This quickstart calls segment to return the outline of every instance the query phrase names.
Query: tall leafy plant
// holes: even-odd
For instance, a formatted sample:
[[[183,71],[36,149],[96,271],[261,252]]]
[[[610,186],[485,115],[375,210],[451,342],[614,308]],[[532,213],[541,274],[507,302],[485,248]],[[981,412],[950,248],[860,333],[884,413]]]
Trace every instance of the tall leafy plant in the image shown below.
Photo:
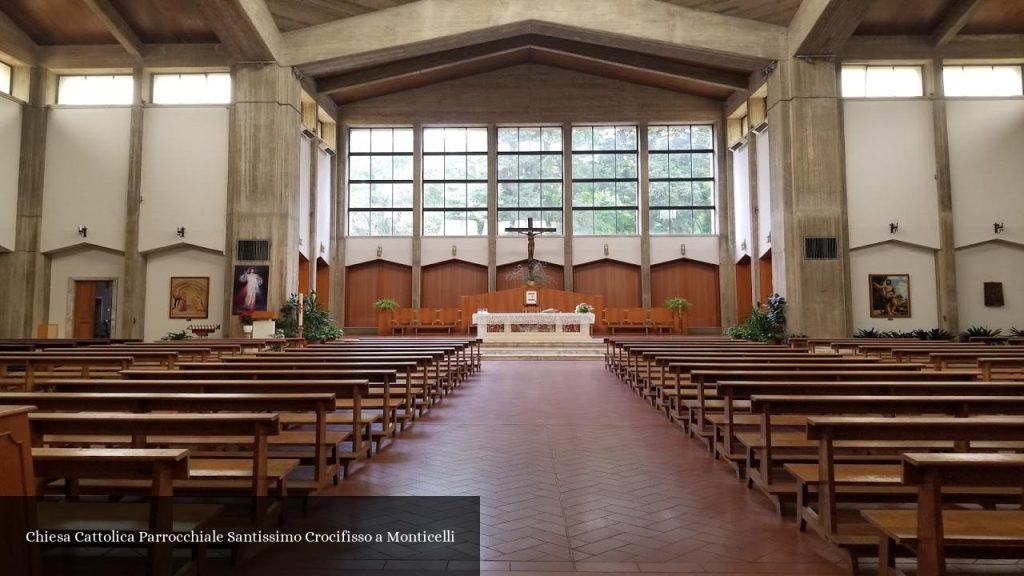
[[[328,312],[320,307],[316,293],[312,292],[305,298],[303,313],[303,337],[307,340],[325,341],[338,339],[343,336],[343,332],[330,317]],[[276,327],[287,337],[298,337],[298,295],[293,293],[282,307]]]
[[[786,317],[785,313],[786,299],[777,293],[770,296],[767,304],[763,307],[759,306],[752,310],[743,324],[726,328],[726,334],[733,337],[762,342],[781,342],[785,340],[786,334]]]

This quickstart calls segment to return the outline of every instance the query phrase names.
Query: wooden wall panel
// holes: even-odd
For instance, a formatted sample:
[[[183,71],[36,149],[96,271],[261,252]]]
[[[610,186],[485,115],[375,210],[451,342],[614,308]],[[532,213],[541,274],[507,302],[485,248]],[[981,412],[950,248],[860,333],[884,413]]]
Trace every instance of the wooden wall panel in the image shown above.
[[[606,259],[577,266],[573,268],[573,288],[582,292],[598,294],[603,296],[606,307],[637,307],[642,306],[640,267],[636,265]]]
[[[330,284],[331,274],[330,267],[323,258],[317,258],[316,281],[315,290],[317,294],[318,303],[321,309],[328,310],[330,305]]]
[[[772,257],[770,250],[758,259],[759,271],[760,276],[759,281],[760,284],[758,293],[759,301],[763,304],[767,303],[769,296],[774,293],[773,279],[772,274]]]
[[[692,306],[688,313],[689,327],[721,327],[721,316],[719,266],[686,259],[680,259],[652,266],[651,275],[652,305],[662,306],[665,300],[671,297],[683,297],[690,301]]]
[[[518,288],[524,284],[520,281],[507,279],[507,275],[516,268],[519,264],[525,264],[525,261],[521,261],[503,265],[496,268],[496,290],[500,291],[514,288]],[[544,270],[549,280],[543,287],[560,290],[564,287],[564,268],[560,265],[544,262],[545,268]]]
[[[487,275],[487,267],[455,259],[423,267],[421,279],[421,308],[452,308],[461,306],[461,296],[486,293],[488,288]]]
[[[302,294],[308,294],[310,290],[309,282],[310,270],[310,265],[308,260],[300,252],[299,256],[298,273],[298,292]]]
[[[737,319],[742,322],[749,315],[753,308],[752,274],[751,260],[749,256],[745,256],[735,265],[736,285]]]
[[[411,307],[412,267],[381,260],[346,267],[345,316],[344,325],[348,327],[375,327],[377,323],[376,311],[372,303],[379,298],[391,298],[397,300],[401,307]]]

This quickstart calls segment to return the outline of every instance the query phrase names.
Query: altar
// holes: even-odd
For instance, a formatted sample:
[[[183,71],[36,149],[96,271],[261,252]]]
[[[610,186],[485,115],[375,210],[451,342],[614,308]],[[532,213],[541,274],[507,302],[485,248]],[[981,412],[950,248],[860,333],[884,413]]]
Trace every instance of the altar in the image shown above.
[[[591,342],[591,327],[595,320],[594,313],[498,313],[478,312],[472,315],[472,322],[477,326],[477,337],[486,342],[527,342],[531,341],[562,342]]]

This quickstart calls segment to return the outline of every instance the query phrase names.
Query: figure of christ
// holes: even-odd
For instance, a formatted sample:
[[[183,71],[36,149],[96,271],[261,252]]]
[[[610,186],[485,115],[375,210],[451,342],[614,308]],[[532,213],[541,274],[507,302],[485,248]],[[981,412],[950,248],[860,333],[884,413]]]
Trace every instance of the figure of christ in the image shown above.
[[[244,293],[243,308],[251,310],[255,308],[257,299],[263,283],[263,278],[255,272],[254,268],[249,268],[239,277],[239,281],[244,282],[243,293]]]
[[[533,222],[533,218],[528,218],[526,227],[509,227],[504,230],[507,232],[512,232],[522,234],[526,236],[528,241],[527,249],[527,262],[531,264],[534,260],[535,244],[535,239],[537,235],[548,232],[554,232],[557,230],[552,227],[534,227]]]

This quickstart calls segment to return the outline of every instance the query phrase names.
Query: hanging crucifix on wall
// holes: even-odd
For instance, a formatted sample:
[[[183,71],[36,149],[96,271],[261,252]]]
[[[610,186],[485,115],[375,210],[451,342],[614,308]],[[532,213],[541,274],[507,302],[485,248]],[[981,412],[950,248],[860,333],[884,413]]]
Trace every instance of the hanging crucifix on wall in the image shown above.
[[[548,232],[554,232],[557,230],[552,227],[534,227],[532,217],[528,218],[526,227],[506,227],[505,232],[511,232],[525,235],[528,240],[528,253],[527,262],[531,263],[535,261],[534,255],[535,247],[535,238],[540,234]]]

